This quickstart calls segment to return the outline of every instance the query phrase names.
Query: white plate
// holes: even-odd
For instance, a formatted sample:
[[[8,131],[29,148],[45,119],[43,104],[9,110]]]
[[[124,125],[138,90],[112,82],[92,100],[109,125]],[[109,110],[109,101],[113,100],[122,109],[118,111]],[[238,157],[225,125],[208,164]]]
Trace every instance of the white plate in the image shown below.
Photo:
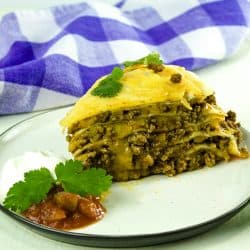
[[[244,160],[236,160],[226,163],[222,163],[213,168],[207,167],[203,169],[181,174],[174,177],[168,177],[161,175],[149,177],[136,181],[132,181],[124,183],[114,183],[109,193],[104,202],[104,205],[108,211],[104,219],[97,223],[84,228],[71,231],[80,237],[93,236],[101,239],[110,238],[130,238],[165,235],[169,233],[178,232],[199,226],[208,224],[235,211],[247,202],[250,194],[250,159]],[[6,131],[0,138],[0,177],[1,175],[2,167],[7,160],[23,154],[28,151],[51,151],[60,157],[70,158],[71,157],[67,150],[67,144],[62,129],[59,125],[59,120],[64,117],[69,108],[54,110],[34,117],[18,124]],[[249,133],[245,131],[245,138],[250,148],[250,138]],[[38,228],[52,232],[58,231],[52,230],[42,226],[37,226]],[[0,193],[4,186],[4,183],[0,183]],[[147,245],[154,243],[144,243],[134,245]],[[20,218],[13,213],[8,213],[16,218]],[[122,246],[128,246],[131,242],[127,244],[122,243]],[[6,212],[2,205],[0,208]],[[5,197],[0,197],[1,201]]]

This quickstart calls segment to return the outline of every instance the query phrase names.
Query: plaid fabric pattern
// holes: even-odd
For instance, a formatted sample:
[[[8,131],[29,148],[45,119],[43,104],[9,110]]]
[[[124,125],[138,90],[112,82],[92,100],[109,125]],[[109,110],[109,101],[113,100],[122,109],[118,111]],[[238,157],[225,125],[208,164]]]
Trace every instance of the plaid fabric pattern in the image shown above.
[[[0,20],[0,114],[7,114],[31,111],[73,103],[89,89],[94,81],[101,76],[110,72],[114,66],[120,64],[126,60],[132,60],[146,55],[151,51],[159,51],[165,63],[180,65],[190,70],[198,69],[217,62],[235,53],[249,32],[250,22],[250,2],[246,0],[188,0],[180,2],[175,0],[143,1],[123,0],[113,6],[100,2],[91,1],[73,5],[66,5],[38,11],[18,11],[3,16]]]

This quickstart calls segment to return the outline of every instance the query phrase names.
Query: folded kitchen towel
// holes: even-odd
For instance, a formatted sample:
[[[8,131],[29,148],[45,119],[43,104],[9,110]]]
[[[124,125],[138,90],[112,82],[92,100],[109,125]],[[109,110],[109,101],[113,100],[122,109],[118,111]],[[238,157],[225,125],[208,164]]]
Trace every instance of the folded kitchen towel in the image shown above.
[[[32,111],[69,104],[74,102],[89,89],[92,83],[101,76],[110,72],[114,66],[120,64],[126,60],[132,60],[146,55],[151,51],[159,51],[165,63],[181,65],[193,70],[215,63],[231,55],[237,50],[249,31],[250,23],[250,2],[246,0],[187,0],[183,1],[171,0],[156,0],[152,1],[142,0],[123,0],[112,6],[103,2],[89,1],[77,4],[60,6],[38,11],[18,11],[3,16],[0,20],[0,114],[7,114]]]

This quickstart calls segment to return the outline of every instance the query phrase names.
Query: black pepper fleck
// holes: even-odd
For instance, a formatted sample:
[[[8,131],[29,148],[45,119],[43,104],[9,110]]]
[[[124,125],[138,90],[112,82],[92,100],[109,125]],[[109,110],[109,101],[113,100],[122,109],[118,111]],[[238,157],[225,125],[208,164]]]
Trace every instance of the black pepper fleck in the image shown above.
[[[155,73],[160,72],[164,70],[164,66],[161,64],[150,63],[149,65],[148,63],[148,68],[153,70]]]
[[[182,79],[182,75],[178,73],[174,74],[172,74],[170,80],[172,83],[180,83]]]

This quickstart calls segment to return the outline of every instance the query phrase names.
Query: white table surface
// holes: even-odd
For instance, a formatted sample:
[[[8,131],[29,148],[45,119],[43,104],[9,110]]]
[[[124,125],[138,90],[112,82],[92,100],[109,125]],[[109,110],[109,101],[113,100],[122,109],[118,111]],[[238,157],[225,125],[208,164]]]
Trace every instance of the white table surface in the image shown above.
[[[250,130],[250,37],[242,46],[239,52],[230,59],[197,72],[202,78],[206,82],[215,89],[217,98],[225,110],[231,108],[237,112],[238,118],[241,122],[242,126]],[[178,250],[250,250],[250,208],[249,206],[228,222],[204,234],[185,240],[174,243],[144,248],[150,250],[167,249]],[[50,240],[30,231],[22,226],[12,219],[0,212],[0,249],[3,250],[45,250],[63,250],[94,249],[86,247],[76,246]],[[0,15],[15,9],[28,8],[38,8],[45,7],[60,3],[65,3],[80,2],[76,0],[45,0],[41,1],[27,0],[10,0],[6,1],[0,1]],[[20,114],[22,115],[0,116],[0,133],[15,123],[34,114]],[[107,2],[116,2],[111,0]]]

